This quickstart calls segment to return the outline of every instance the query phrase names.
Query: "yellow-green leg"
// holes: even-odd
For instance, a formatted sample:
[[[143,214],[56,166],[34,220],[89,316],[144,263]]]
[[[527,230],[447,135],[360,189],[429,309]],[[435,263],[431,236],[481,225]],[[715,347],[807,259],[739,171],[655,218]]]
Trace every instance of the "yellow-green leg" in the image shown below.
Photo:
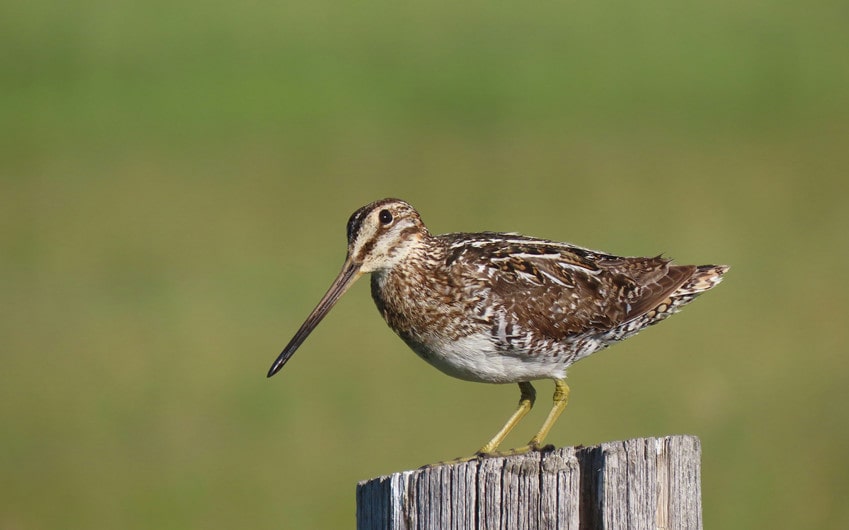
[[[570,392],[570,389],[564,380],[555,380],[555,391],[553,397],[553,406],[538,433],[529,441],[528,446],[531,449],[538,449],[561,414],[567,405]]]
[[[450,464],[470,461],[480,457],[504,456],[515,455],[540,450],[543,442],[552,427],[567,405],[570,389],[564,380],[554,380],[555,390],[553,397],[553,406],[540,429],[527,445],[506,451],[495,452],[498,447],[515,426],[531,409],[534,403],[536,393],[534,387],[528,382],[519,383],[521,395],[517,409],[495,436],[474,455],[439,463],[443,464]]]
[[[534,387],[528,382],[522,382],[518,383],[520,388],[521,394],[517,410],[513,414],[491,440],[478,451],[476,455],[488,455],[492,454],[516,425],[532,408],[535,400],[536,393]]]
[[[555,389],[553,397],[553,406],[542,426],[535,436],[529,441],[527,445],[506,451],[495,453],[490,452],[489,455],[494,456],[504,456],[522,454],[532,451],[540,450],[543,442],[554,424],[557,420],[567,405],[570,391],[569,387],[564,380],[554,380],[555,385]],[[521,411],[521,401],[520,403],[520,409],[502,430],[484,449],[495,441],[502,441],[497,437],[503,433],[502,439],[506,434],[524,414],[519,415],[519,419],[514,417]],[[483,450],[479,453],[483,454]]]

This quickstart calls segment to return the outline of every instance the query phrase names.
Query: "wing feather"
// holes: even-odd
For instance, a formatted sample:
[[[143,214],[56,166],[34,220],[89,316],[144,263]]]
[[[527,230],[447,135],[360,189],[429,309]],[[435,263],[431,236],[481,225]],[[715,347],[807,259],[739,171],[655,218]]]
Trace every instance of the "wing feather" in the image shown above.
[[[486,291],[480,302],[500,306],[501,310],[492,312],[494,319],[501,315],[501,320],[492,324],[501,334],[505,328],[520,326],[543,337],[558,340],[572,336],[609,330],[653,309],[690,278],[696,269],[691,266],[674,266],[667,258],[619,257],[566,244],[528,238],[511,234],[509,238],[495,237],[478,241],[473,245],[464,245],[461,253],[451,254],[452,269],[464,278],[456,283],[477,289],[473,296],[480,297]],[[483,281],[474,282],[476,277]]]

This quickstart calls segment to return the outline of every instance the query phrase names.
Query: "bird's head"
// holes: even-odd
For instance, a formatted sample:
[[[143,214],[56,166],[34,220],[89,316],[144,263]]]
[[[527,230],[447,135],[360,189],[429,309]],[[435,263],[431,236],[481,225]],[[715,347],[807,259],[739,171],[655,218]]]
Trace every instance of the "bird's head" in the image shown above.
[[[366,273],[390,269],[406,257],[413,248],[428,236],[428,232],[414,208],[404,201],[397,199],[383,199],[364,206],[352,214],[347,225],[348,246],[346,259],[341,271],[326,293],[272,365],[268,373],[269,377],[279,371],[310,333],[330,310],[336,302],[359,277]]]
[[[364,206],[352,214],[347,224],[348,252],[347,260],[353,266],[358,267],[360,273],[365,273],[388,269],[406,257],[410,250],[429,234],[417,211],[406,202],[398,199],[384,199]]]

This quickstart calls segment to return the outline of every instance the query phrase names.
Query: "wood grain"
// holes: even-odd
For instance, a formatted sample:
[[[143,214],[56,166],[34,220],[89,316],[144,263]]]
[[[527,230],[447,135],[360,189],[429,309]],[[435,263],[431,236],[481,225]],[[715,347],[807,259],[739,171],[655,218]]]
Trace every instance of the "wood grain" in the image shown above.
[[[700,443],[697,437],[683,435],[609,442],[592,447],[566,447],[547,452],[485,459],[400,472],[362,482],[357,487],[357,528],[361,530],[465,529],[563,529],[567,530],[622,529],[631,530],[702,529],[700,481]]]

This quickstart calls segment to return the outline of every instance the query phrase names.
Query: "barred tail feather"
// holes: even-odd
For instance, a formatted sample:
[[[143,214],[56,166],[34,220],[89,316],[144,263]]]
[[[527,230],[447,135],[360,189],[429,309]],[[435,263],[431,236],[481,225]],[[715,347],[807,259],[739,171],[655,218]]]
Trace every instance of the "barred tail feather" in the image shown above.
[[[721,282],[723,275],[730,269],[726,265],[702,265],[700,266],[677,266],[677,273],[690,273],[688,277],[676,288],[655,302],[650,310],[646,311],[603,334],[599,337],[602,343],[606,346],[634,335],[646,327],[651,326],[678,312],[686,305],[702,293],[714,287]],[[584,357],[588,354],[580,355],[575,360]]]
[[[660,302],[651,310],[642,315],[638,318],[627,323],[624,327],[628,332],[628,337],[643,328],[657,323],[678,312],[686,305],[692,301],[699,295],[720,283],[724,274],[731,268],[725,265],[702,265],[696,267],[689,278]]]
[[[728,271],[730,267],[725,265],[702,265],[697,266],[691,277],[669,296],[673,298],[677,296],[695,295],[708,290],[714,287],[722,281],[724,274]]]

